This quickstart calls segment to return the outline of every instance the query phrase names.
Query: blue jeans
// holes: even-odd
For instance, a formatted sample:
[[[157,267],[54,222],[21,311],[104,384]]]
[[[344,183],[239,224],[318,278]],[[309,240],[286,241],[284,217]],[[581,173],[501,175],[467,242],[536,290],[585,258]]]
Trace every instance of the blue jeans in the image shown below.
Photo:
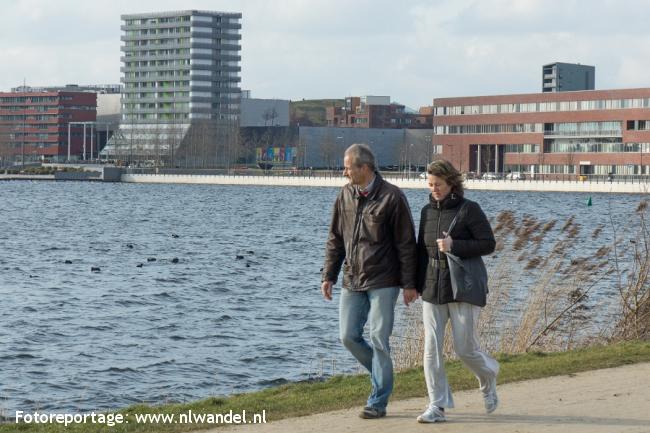
[[[393,367],[390,353],[389,338],[392,332],[394,317],[394,310],[399,292],[399,287],[390,287],[364,291],[351,291],[343,288],[340,300],[340,337],[343,344],[360,363],[370,372],[372,389],[366,406],[382,409],[386,408],[393,386]],[[368,320],[370,344],[363,337],[363,329]]]

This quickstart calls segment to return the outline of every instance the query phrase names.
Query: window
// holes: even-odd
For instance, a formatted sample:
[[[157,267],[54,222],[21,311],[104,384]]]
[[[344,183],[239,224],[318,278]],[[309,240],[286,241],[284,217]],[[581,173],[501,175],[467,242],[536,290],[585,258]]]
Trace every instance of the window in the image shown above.
[[[213,19],[211,16],[202,16],[192,15],[191,20],[191,21],[195,22],[210,23],[214,20]]]
[[[208,44],[212,44],[213,42],[213,40],[209,38],[191,38],[190,42],[193,43]]]
[[[212,83],[208,81],[199,81],[194,80],[190,81],[190,87],[200,86],[203,87],[211,87],[211,85]]]
[[[543,102],[539,104],[539,111],[542,112],[552,112],[556,111],[557,107],[557,102]]]
[[[201,54],[206,55],[210,55],[212,54],[212,50],[211,49],[201,48],[191,48],[190,51],[190,55]]]
[[[211,108],[211,104],[210,103],[198,102],[191,102],[189,105],[190,110],[191,109],[196,108]]]
[[[214,62],[210,59],[192,59],[191,62],[191,64],[196,65],[203,65],[205,66],[214,64],[212,63]]]
[[[505,146],[505,153],[539,153],[540,146],[537,144],[510,144]]]

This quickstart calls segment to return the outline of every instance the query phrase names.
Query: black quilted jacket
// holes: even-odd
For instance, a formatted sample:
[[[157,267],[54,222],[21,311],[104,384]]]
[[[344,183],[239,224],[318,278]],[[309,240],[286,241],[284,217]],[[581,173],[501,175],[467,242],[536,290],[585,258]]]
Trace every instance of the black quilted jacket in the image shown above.
[[[489,221],[477,203],[451,193],[439,203],[429,196],[429,203],[422,208],[419,230],[417,250],[417,289],[421,293],[423,301],[438,304],[454,302],[449,271],[445,263],[435,262],[435,260],[446,261],[444,253],[439,252],[436,240],[444,237],[442,231],[447,232],[452,221],[464,201],[468,202],[450,234],[453,240],[451,253],[463,258],[487,255],[493,252],[495,248],[495,239]]]

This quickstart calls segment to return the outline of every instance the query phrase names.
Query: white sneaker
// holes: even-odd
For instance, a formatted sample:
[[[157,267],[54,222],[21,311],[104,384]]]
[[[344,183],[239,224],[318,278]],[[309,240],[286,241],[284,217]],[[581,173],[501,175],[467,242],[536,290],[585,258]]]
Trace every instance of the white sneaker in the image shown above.
[[[442,410],[436,406],[431,405],[427,408],[424,413],[417,417],[417,422],[422,423],[431,423],[442,422],[446,421],[444,410]]]
[[[484,401],[486,413],[489,414],[493,412],[497,409],[498,405],[498,398],[496,388],[496,376],[495,378],[490,379],[488,383],[487,391],[484,395]]]

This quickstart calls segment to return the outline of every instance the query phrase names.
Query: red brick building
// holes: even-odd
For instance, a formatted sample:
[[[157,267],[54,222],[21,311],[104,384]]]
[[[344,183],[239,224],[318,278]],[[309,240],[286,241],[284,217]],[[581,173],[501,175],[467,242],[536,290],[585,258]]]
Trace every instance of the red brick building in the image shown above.
[[[416,113],[407,113],[404,105],[389,102],[391,97],[385,96],[364,96],[362,97],[348,97],[344,107],[328,107],[326,113],[327,125],[331,127],[339,127],[362,128],[426,129],[432,127],[432,114],[424,112]]]
[[[31,92],[0,92],[0,165],[7,165],[45,161],[57,162],[66,160],[68,153],[68,122],[92,122],[96,120],[96,92],[75,92],[57,91],[49,92],[33,91]],[[70,149],[71,159],[78,159],[83,153],[83,127],[76,126],[71,129]],[[88,130],[86,140],[86,152],[90,153],[90,131]]]
[[[511,171],[526,172],[534,176],[557,177],[576,177],[580,175],[648,175],[650,171],[650,88],[603,90],[449,98],[434,99],[434,149],[455,164],[461,171],[480,173],[490,172],[505,173]]]

